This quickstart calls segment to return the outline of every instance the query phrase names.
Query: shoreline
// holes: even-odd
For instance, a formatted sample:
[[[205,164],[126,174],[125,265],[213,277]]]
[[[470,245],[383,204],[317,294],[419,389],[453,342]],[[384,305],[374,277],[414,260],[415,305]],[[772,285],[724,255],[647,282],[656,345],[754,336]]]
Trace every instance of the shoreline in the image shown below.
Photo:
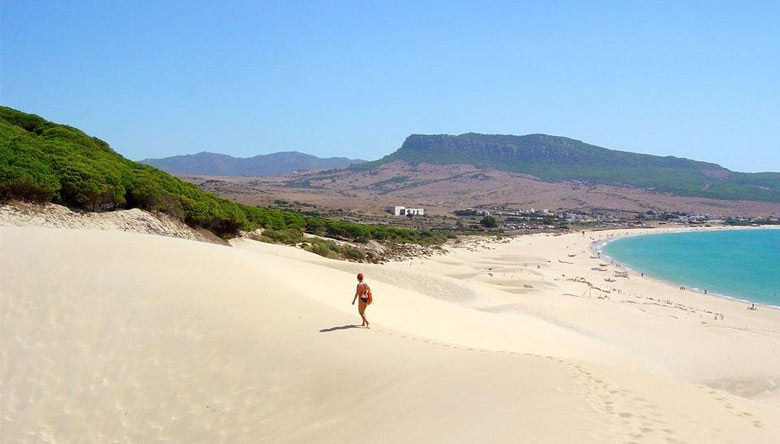
[[[612,257],[604,252],[604,247],[614,241],[630,237],[648,236],[681,233],[720,231],[755,230],[780,230],[780,227],[773,225],[765,225],[756,227],[710,227],[670,228],[661,232],[633,233],[627,233],[599,242],[593,242],[591,245],[591,251],[599,254],[613,262],[616,265],[638,278],[644,278],[672,287],[679,287],[684,285],[652,274],[637,271],[627,264]],[[757,307],[765,308],[780,311],[780,305],[774,305],[742,298],[717,292],[708,291],[705,293],[701,288],[685,286],[686,290],[705,296],[711,296],[748,305],[753,304]]]
[[[445,256],[401,264],[409,269],[452,279],[469,288],[470,294],[460,297],[440,297],[449,303],[506,317],[509,322],[527,322],[527,316],[537,317],[547,323],[573,331],[619,347],[629,354],[629,360],[613,358],[599,361],[620,365],[638,358],[641,367],[710,386],[721,386],[725,381],[768,377],[771,382],[759,385],[780,406],[780,358],[765,363],[772,368],[765,374],[746,363],[776,355],[779,350],[771,343],[755,344],[753,339],[743,338],[744,344],[733,342],[738,334],[777,336],[778,309],[757,302],[755,306],[770,310],[745,310],[751,303],[724,295],[693,290],[689,287],[682,291],[673,283],[635,272],[621,263],[600,265],[612,260],[603,256],[598,258],[593,247],[621,237],[678,232],[702,231],[706,228],[670,228],[601,230],[560,234],[541,233],[515,237],[508,243],[497,243],[477,251],[452,250]],[[747,354],[743,362],[731,362],[720,353]],[[629,279],[613,276],[614,271],[629,271]],[[705,230],[746,229],[742,227],[713,227]],[[758,370],[761,376],[749,376]]]

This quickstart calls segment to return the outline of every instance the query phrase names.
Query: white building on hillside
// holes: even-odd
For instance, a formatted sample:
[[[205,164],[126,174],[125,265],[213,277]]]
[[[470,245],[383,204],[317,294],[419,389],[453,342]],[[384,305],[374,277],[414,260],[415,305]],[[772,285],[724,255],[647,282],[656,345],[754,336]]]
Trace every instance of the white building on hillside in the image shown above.
[[[387,206],[386,211],[395,216],[405,215],[404,214],[405,210],[405,206]]]
[[[424,208],[407,208],[404,206],[386,206],[386,211],[395,216],[400,216],[417,215],[421,216],[424,215]]]

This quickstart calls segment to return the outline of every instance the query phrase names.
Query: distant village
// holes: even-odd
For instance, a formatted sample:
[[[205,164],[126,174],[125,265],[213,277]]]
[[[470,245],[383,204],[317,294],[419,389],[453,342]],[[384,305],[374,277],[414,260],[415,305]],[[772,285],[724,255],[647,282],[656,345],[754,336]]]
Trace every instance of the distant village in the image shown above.
[[[459,218],[458,226],[466,229],[497,228],[510,231],[523,230],[544,230],[567,229],[573,226],[582,227],[631,227],[657,225],[700,225],[704,226],[719,225],[747,226],[756,225],[780,225],[780,218],[776,217],[761,218],[755,217],[724,217],[720,215],[678,212],[659,212],[651,209],[643,213],[631,213],[615,214],[606,210],[576,210],[554,211],[532,208],[520,209],[503,206],[480,208],[466,208],[452,213]],[[412,217],[425,215],[425,209],[421,207],[409,207],[397,205],[387,207],[386,211],[394,216]]]
[[[606,211],[569,210],[553,212],[548,209],[514,209],[503,207],[496,207],[488,209],[481,209],[471,208],[453,212],[460,216],[485,216],[501,217],[500,227],[509,230],[566,228],[570,226],[619,227],[674,224],[683,225],[766,225],[780,224],[780,218],[723,217],[719,215],[677,212],[659,212],[652,210],[642,213],[631,213],[620,215],[611,214]]]

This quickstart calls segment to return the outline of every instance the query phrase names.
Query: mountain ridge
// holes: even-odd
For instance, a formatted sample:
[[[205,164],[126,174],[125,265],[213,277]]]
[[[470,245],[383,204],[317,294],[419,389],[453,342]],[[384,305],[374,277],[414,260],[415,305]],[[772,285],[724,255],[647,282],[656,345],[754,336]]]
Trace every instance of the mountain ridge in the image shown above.
[[[358,170],[365,170],[396,161],[403,161],[413,165],[425,163],[442,165],[464,164],[532,175],[549,182],[570,181],[641,188],[680,195],[730,200],[749,200],[780,202],[780,173],[771,172],[757,173],[744,173],[732,171],[717,164],[673,156],[660,156],[608,149],[566,137],[541,134],[517,135],[491,135],[475,133],[466,133],[458,135],[439,134],[435,135],[411,134],[398,150],[378,160],[349,167]]]
[[[220,176],[267,176],[287,174],[298,171],[310,171],[348,167],[365,161],[343,157],[336,157],[322,158],[297,151],[285,151],[267,154],[263,154],[245,158],[235,157],[226,154],[203,151],[195,154],[179,155],[160,158],[152,158],[140,160],[139,162],[159,168],[169,173]]]

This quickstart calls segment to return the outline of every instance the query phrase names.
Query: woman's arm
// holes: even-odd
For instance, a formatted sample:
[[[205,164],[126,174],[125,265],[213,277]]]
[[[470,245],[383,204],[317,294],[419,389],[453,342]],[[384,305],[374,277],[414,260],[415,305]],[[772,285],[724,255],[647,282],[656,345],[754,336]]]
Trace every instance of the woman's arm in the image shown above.
[[[359,288],[359,283],[358,286],[356,288],[355,294],[352,303],[352,305],[354,305],[356,300],[358,296]]]

